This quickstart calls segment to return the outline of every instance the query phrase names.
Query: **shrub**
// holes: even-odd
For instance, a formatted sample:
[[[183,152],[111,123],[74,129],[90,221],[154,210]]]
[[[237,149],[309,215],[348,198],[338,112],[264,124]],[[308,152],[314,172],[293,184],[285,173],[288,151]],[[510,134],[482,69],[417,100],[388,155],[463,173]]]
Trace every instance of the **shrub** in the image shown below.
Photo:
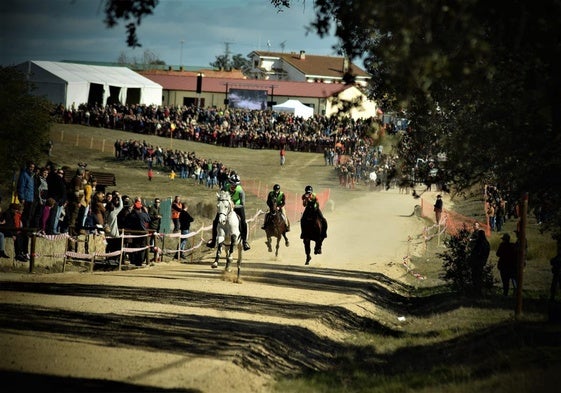
[[[470,250],[470,242],[471,232],[465,224],[456,235],[451,236],[443,242],[447,249],[444,253],[439,253],[438,256],[443,259],[443,267],[444,271],[441,276],[451,290],[460,294],[469,295],[475,293],[475,284],[472,278],[472,270],[469,262]],[[488,259],[483,268],[483,274],[481,286],[482,290],[488,290],[494,287],[495,282],[492,271],[493,268]]]

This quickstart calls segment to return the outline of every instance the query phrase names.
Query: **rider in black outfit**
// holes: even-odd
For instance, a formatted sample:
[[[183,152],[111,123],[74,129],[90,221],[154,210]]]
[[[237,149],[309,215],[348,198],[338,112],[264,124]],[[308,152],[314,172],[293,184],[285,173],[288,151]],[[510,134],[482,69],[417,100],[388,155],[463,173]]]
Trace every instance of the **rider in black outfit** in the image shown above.
[[[316,194],[313,191],[313,187],[309,185],[305,187],[305,192],[302,196],[302,201],[304,207],[312,208],[318,216],[323,222],[322,231],[322,237],[325,238],[327,237],[327,221],[324,217],[320,209]]]

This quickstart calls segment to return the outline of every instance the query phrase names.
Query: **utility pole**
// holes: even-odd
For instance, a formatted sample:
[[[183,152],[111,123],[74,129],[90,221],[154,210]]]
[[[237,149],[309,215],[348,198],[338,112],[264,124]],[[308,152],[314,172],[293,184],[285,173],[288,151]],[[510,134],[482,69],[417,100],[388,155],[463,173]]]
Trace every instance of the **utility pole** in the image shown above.
[[[183,70],[183,50],[184,40],[181,40],[180,42],[181,46],[180,53],[180,70]]]
[[[224,66],[225,70],[229,70],[228,69],[231,64],[230,57],[231,52],[230,51],[230,45],[233,43],[231,42],[225,42],[225,62]]]

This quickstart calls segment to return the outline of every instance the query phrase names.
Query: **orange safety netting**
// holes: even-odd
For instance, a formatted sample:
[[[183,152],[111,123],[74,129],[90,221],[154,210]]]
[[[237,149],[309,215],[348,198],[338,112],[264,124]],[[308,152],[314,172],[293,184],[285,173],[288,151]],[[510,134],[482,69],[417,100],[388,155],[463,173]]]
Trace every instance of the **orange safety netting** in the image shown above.
[[[281,188],[285,195],[286,203],[285,208],[287,216],[291,222],[296,222],[300,220],[301,215],[304,210],[301,197],[304,192],[296,193],[284,190]],[[246,193],[250,193],[256,196],[260,199],[264,201],[264,206],[263,210],[268,210],[266,203],[268,193],[273,189],[273,184],[265,184],[259,181],[249,180],[245,180],[242,185]],[[324,189],[320,191],[315,191],[320,207],[323,211],[327,202],[330,198],[330,189]]]
[[[469,230],[472,228],[474,223],[479,220],[468,217],[447,209],[443,209],[441,220],[444,224],[447,233],[454,236],[465,224]],[[435,215],[433,209],[433,203],[428,202],[421,198],[421,217],[427,218],[435,220]],[[487,236],[491,235],[490,227],[487,223],[479,222],[481,229],[485,230]]]

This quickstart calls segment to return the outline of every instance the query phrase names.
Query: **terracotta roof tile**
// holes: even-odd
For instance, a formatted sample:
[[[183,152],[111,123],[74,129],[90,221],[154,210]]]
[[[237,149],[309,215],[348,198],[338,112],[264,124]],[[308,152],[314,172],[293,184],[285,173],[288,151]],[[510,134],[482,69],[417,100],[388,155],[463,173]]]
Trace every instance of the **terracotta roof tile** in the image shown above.
[[[262,90],[266,90],[273,95],[300,97],[327,98],[338,94],[352,86],[336,83],[314,83],[306,82],[276,81],[245,79],[237,78],[219,78],[206,76],[206,71],[203,80],[202,91],[207,92],[225,93],[226,89],[235,88]],[[140,73],[145,77],[161,85],[164,90],[196,91],[197,73],[161,72],[146,71]]]
[[[304,59],[301,59],[300,53],[285,53],[261,51],[254,51],[254,53],[262,57],[278,57],[290,64],[306,75],[321,75],[331,77],[342,77],[344,73],[344,57],[322,56],[305,54]],[[355,64],[350,63],[351,70],[354,75],[367,78],[371,76]]]

